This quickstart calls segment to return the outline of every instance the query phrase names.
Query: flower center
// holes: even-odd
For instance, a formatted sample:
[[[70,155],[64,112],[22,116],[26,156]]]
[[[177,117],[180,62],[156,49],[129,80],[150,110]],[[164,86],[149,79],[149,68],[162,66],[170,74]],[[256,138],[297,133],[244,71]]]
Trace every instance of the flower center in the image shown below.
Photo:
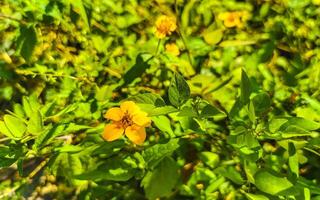
[[[122,126],[125,128],[132,125],[133,124],[132,117],[132,116],[127,113],[125,113],[125,114],[121,121]]]
[[[235,21],[236,16],[234,14],[230,14],[228,17],[228,21],[233,22]]]
[[[170,29],[169,24],[169,22],[167,21],[162,21],[158,27],[157,26],[158,31],[164,33],[168,33]]]

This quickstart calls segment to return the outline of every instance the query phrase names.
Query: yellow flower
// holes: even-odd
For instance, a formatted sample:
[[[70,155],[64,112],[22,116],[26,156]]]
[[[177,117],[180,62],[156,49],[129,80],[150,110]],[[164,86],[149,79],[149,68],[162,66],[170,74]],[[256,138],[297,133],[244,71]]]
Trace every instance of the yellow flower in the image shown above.
[[[225,26],[229,28],[233,27],[237,27],[239,28],[243,26],[243,24],[241,20],[242,13],[240,12],[223,12],[225,13],[220,13],[218,17],[218,19],[222,20],[223,21]]]
[[[173,55],[178,56],[180,53],[179,47],[174,43],[167,43],[165,46],[165,48],[167,52],[172,54]]]
[[[146,112],[141,111],[139,107],[132,101],[126,101],[122,103],[119,107],[110,108],[106,113],[104,117],[112,121],[113,122],[105,126],[103,134],[103,138],[107,141],[113,141],[120,138],[124,133],[134,144],[142,144],[146,138],[146,134],[145,127],[150,125],[151,121]]]
[[[176,30],[177,26],[176,25],[176,19],[173,17],[171,17],[163,15],[156,20],[156,30],[155,34],[157,38],[162,39],[166,37],[167,35],[171,35],[172,32]]]

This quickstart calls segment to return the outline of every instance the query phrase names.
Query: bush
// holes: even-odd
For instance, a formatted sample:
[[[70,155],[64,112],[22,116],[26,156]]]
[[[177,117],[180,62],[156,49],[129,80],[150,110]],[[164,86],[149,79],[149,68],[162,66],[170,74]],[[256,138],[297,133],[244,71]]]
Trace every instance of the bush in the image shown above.
[[[178,0],[120,0],[116,1],[98,0],[2,0],[0,4],[0,107],[0,199],[228,199],[248,199],[252,200],[279,199],[320,199],[319,152],[320,108],[320,29],[320,0],[255,1],[217,0],[190,1]]]

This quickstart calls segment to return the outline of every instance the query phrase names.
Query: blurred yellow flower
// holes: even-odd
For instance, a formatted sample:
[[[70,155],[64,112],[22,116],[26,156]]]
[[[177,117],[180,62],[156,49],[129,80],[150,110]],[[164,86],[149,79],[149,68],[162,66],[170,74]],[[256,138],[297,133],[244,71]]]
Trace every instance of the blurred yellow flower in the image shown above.
[[[141,111],[139,107],[132,101],[126,101],[122,103],[119,107],[110,108],[106,113],[104,117],[112,121],[113,122],[105,126],[103,134],[103,138],[107,141],[113,141],[120,138],[124,133],[134,144],[142,144],[146,138],[146,134],[145,127],[150,125],[151,121],[146,112]]]
[[[155,34],[157,38],[162,39],[169,35],[171,35],[172,32],[176,30],[177,26],[176,25],[176,19],[174,17],[170,17],[165,15],[161,15],[156,21],[156,30]]]
[[[221,13],[218,15],[218,19],[222,20],[224,22],[224,26],[229,27],[227,28],[236,27],[240,28],[243,27],[245,20],[246,22],[249,18],[250,17],[248,12],[246,11],[236,11],[232,12],[227,12]]]
[[[167,52],[175,56],[178,56],[180,53],[179,47],[174,43],[167,43],[165,46],[166,52]]]

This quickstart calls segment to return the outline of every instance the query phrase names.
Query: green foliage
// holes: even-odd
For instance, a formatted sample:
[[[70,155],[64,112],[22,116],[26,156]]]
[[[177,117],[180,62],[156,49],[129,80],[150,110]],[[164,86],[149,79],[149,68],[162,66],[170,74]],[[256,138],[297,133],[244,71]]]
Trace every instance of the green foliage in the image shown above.
[[[320,39],[319,0],[254,1],[220,0],[187,1],[159,0],[93,0],[1,0],[0,6],[0,199],[191,199],[266,200],[270,199],[311,200],[320,199],[319,157],[320,153]],[[151,121],[145,128],[147,137],[141,145],[134,144],[126,134],[114,141],[106,141],[103,136],[105,126],[116,121],[105,119],[106,111],[128,100],[135,102]],[[155,31],[166,31],[166,25],[156,21],[161,14],[175,17],[176,29],[160,40]],[[130,116],[126,125],[141,120]]]
[[[171,81],[168,91],[168,96],[171,104],[177,107],[179,107],[183,104],[189,99],[190,95],[190,89],[187,83],[181,75],[177,74],[175,74]]]

